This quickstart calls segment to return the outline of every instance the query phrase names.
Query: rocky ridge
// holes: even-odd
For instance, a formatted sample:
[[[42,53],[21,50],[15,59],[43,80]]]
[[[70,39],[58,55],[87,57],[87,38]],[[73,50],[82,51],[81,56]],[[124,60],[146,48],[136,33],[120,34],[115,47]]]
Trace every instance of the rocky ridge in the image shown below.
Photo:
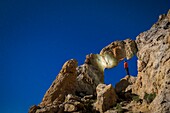
[[[35,105],[30,108],[29,113],[62,113],[66,112],[81,113],[119,113],[123,112],[142,113],[168,113],[170,110],[170,58],[170,10],[168,14],[160,15],[157,23],[152,26],[151,29],[142,33],[137,36],[136,40],[127,39],[122,41],[115,41],[105,47],[101,50],[100,54],[93,54],[87,55],[84,64],[80,66],[77,65],[77,61],[74,59],[68,60],[63,66],[61,70],[54,81],[50,87],[47,91],[42,101],[39,105]],[[135,54],[138,58],[138,73],[137,77],[135,77],[128,75],[124,78],[120,80],[120,82],[116,84],[115,88],[111,85],[104,85],[104,68],[112,68],[119,64],[118,63],[124,59],[131,59]]]

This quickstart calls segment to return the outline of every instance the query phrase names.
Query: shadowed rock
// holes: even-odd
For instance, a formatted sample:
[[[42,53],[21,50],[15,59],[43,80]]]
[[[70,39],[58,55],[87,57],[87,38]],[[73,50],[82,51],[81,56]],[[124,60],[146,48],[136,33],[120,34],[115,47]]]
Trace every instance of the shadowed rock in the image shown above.
[[[169,113],[170,109],[170,81],[170,42],[169,44],[170,36],[170,9],[167,15],[160,15],[159,18],[158,22],[153,25],[149,31],[144,32],[137,36],[136,41],[136,42],[138,49],[137,55],[138,59],[138,74],[136,82],[133,87],[133,93],[138,94],[142,98],[144,97],[145,93],[150,94],[156,93],[156,97],[153,101],[149,107],[149,111],[156,113]]]
[[[96,91],[95,91],[98,84],[100,83],[104,83],[104,72],[105,68],[112,68],[118,65],[119,62],[125,58],[129,59],[131,58],[136,54],[137,50],[136,46],[135,41],[128,39],[121,41],[117,41],[113,42],[101,50],[100,54],[91,54],[86,56],[86,58],[85,63],[77,68],[78,75],[77,80],[78,83],[77,88],[77,92],[85,94],[94,94],[95,96]]]
[[[135,83],[136,80],[136,77],[130,76],[128,75],[120,80],[120,82],[119,82],[115,85],[115,90],[117,94],[121,92],[125,92],[125,91],[130,90],[130,86]],[[129,88],[128,87],[129,87]],[[128,89],[127,89],[128,88]]]

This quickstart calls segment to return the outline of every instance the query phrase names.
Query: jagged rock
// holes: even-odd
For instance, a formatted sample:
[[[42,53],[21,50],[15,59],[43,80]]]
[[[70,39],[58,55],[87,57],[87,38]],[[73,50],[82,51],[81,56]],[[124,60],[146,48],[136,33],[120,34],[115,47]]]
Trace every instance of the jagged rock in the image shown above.
[[[81,101],[81,98],[77,96],[70,94],[68,94],[65,99],[65,102],[76,101]]]
[[[36,109],[41,109],[39,108],[41,107],[34,105],[30,108],[29,113],[34,113],[38,110]]]
[[[130,84],[127,80],[123,79],[120,81],[120,82],[115,85],[116,94],[117,93],[121,93],[119,92],[125,91],[125,90]]]
[[[77,110],[76,106],[75,106],[72,104],[65,104],[64,107],[64,112],[73,112]]]
[[[140,95],[140,97],[144,97],[145,93],[149,94],[154,93],[156,93],[156,97],[153,101],[149,107],[149,111],[156,113],[168,113],[170,110],[170,94],[170,53],[170,45],[169,41],[170,33],[170,10],[167,15],[161,15],[159,18],[158,22],[152,26],[150,30],[147,31],[142,33],[136,38],[136,42],[138,49],[137,55],[138,59],[138,74],[136,82],[133,87],[132,89],[133,93]]]
[[[66,98],[65,99],[64,105],[65,111],[72,111],[72,112],[77,110],[77,109],[81,110],[85,109],[84,108],[83,102],[80,97],[74,95],[68,94]]]
[[[52,106],[47,106],[40,109],[37,109],[35,113],[54,113],[58,112],[59,113],[58,110],[59,112],[59,107],[54,105],[50,105]]]
[[[127,75],[127,76],[121,79],[120,82],[119,82],[115,85],[115,89],[116,93],[119,93],[123,91],[127,91],[127,87],[133,84],[134,82],[135,84],[136,78],[136,77],[131,76]],[[129,88],[128,90],[130,90]]]
[[[144,61],[138,60],[137,61],[138,67],[137,65],[138,69],[138,72],[140,72],[146,67],[146,63]]]
[[[91,113],[95,113],[95,110],[94,112],[92,104],[94,103],[94,100],[95,102],[93,95],[87,95],[83,97],[79,97],[74,95],[69,94],[65,99],[64,103],[62,104],[64,107],[64,112],[75,112],[88,113],[86,112]]]
[[[117,41],[113,42],[107,46],[102,49],[100,53],[102,55],[107,56],[108,54],[113,57],[111,58],[114,59],[116,63],[110,67],[108,68],[111,68],[117,65],[117,63],[124,59],[125,58],[129,59],[131,58],[136,54],[137,50],[136,44],[135,41],[134,41],[130,39],[128,39],[121,41]]]
[[[104,81],[104,71],[101,70],[96,66],[89,64],[85,64],[83,65],[78,67],[77,70],[78,75],[77,80],[77,87],[76,91],[80,93],[84,93],[84,95],[95,95],[96,91],[96,88],[99,83],[103,83]]]
[[[98,84],[100,83],[104,83],[104,69],[107,68],[112,68],[117,65],[118,65],[118,61],[119,62],[125,58],[129,59],[134,55],[136,54],[137,50],[136,46],[135,41],[128,39],[121,41],[116,41],[110,44],[101,50],[100,54],[91,54],[86,56],[85,64],[82,65],[77,68],[78,75],[77,80],[78,84],[77,85],[77,92],[80,92],[85,94],[83,95],[90,94],[95,95],[96,91],[95,90]]]
[[[101,113],[105,112],[107,110],[115,104],[116,104],[117,98],[118,98],[116,94],[114,89],[110,83],[110,85],[100,84],[99,84],[96,89],[97,93],[97,100],[95,104],[94,105],[95,109]]]
[[[50,87],[47,91],[41,103],[40,102],[40,107],[46,106],[51,104],[55,104],[56,105],[63,102],[65,98],[66,95],[69,94],[75,94],[75,89],[77,81],[76,80],[77,74],[76,70],[77,66],[77,61],[73,59],[68,61],[67,61],[63,66],[60,72],[57,77],[54,81]]]

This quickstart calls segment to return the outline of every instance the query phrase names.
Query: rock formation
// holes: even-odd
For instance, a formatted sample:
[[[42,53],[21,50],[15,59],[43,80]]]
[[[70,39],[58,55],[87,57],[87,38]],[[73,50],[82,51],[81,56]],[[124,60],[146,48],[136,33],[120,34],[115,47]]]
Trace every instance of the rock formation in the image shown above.
[[[96,89],[97,95],[97,100],[95,104],[94,105],[95,109],[101,112],[101,113],[104,112],[115,105],[117,101],[117,97],[118,98],[116,94],[114,89],[111,84],[107,86],[108,85],[103,84],[99,84]]]
[[[127,39],[122,41],[115,41],[108,45],[101,50],[100,54],[91,54],[87,55],[84,64],[80,66],[77,66],[77,61],[73,59],[66,62],[50,87],[47,91],[41,103],[37,106],[35,105],[30,108],[29,113],[62,113],[66,112],[87,113],[95,113],[99,112],[101,113],[130,112],[141,113],[139,112],[158,113],[168,113],[170,109],[170,57],[170,11],[166,14],[160,16],[158,22],[151,27],[151,29],[142,33],[137,36],[136,40]],[[112,68],[119,64],[118,63],[124,59],[129,59],[133,57],[137,53],[138,60],[138,73],[137,77],[129,76],[129,75],[124,78],[118,83],[114,89],[111,85],[104,85],[104,72],[105,68]]]
[[[123,92],[130,90],[132,90],[132,86],[136,81],[136,77],[131,76],[127,75],[127,76],[120,80],[120,82],[119,82],[115,85],[115,89],[117,94]]]
[[[110,44],[101,50],[100,54],[91,54],[86,56],[85,64],[82,65],[77,68],[78,75],[77,80],[78,84],[77,91],[85,94],[94,94],[95,96],[96,91],[95,91],[98,84],[100,83],[104,83],[104,69],[107,68],[112,68],[118,65],[119,62],[125,58],[129,59],[133,57],[137,51],[136,45],[135,41],[128,39],[121,41],[116,41]]]
[[[140,95],[142,99],[147,92],[147,94],[156,93],[156,97],[149,107],[149,109],[155,113],[165,113],[169,111],[170,111],[170,107],[166,105],[170,105],[170,10],[167,15],[161,15],[159,18],[158,22],[153,25],[150,30],[147,31],[142,33],[137,36],[136,41],[136,42],[138,49],[137,55],[138,59],[138,76],[136,82],[133,87],[133,93]]]

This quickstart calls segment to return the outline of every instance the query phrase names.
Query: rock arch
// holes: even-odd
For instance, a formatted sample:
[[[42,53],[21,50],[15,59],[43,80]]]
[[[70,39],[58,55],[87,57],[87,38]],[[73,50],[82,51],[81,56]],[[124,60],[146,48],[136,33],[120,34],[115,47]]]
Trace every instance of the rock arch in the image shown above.
[[[83,92],[86,94],[95,94],[96,92],[95,90],[98,84],[100,83],[104,83],[104,69],[107,68],[112,68],[118,65],[119,62],[126,58],[127,59],[129,59],[133,57],[137,52],[137,47],[135,41],[134,41],[130,39],[125,39],[127,40],[119,41],[115,41],[110,44],[102,49],[100,53],[101,54],[91,54],[86,56],[86,58],[85,63],[77,68],[78,73],[77,82],[77,91],[83,93]]]
[[[126,59],[130,59],[131,58],[136,54],[137,51],[136,42],[130,39],[125,39],[127,40],[113,42],[101,50],[100,54],[91,54],[87,55],[84,64],[80,66],[77,66],[77,61],[74,59],[68,60],[63,66],[59,74],[50,87],[47,91],[41,103],[40,104],[41,107],[46,106],[49,104],[54,103],[55,105],[59,102],[62,102],[67,94],[73,94],[77,93],[79,95],[95,95],[96,93],[96,88],[98,84],[103,83],[104,83],[104,69],[107,68],[112,68],[116,66],[122,60],[126,58]]]

